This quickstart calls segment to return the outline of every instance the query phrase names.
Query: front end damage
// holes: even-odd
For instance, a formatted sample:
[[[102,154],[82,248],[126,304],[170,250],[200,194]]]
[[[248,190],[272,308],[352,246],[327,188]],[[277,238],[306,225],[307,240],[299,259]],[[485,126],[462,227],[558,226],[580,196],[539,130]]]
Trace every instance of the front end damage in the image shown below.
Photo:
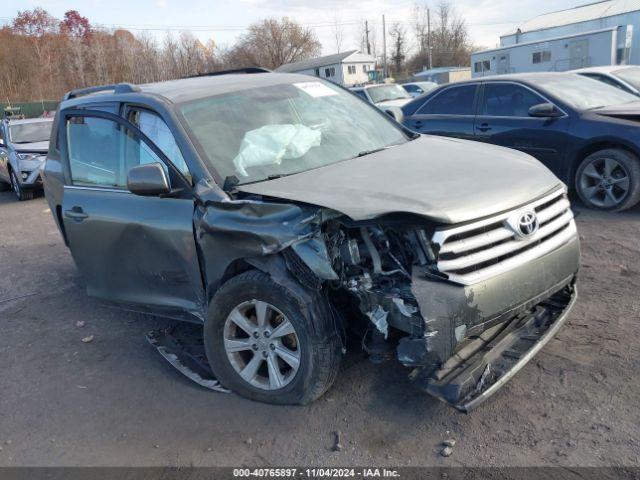
[[[195,232],[205,284],[209,299],[226,279],[247,268],[259,268],[294,292],[305,309],[317,303],[308,300],[321,297],[328,308],[308,312],[313,322],[331,321],[342,338],[345,331],[355,332],[374,363],[394,357],[411,369],[410,376],[420,388],[462,411],[469,411],[494,392],[528,361],[555,333],[564,321],[577,296],[574,284],[579,261],[579,246],[572,217],[563,228],[568,239],[532,258],[530,250],[547,244],[556,231],[522,243],[510,255],[504,254],[494,263],[483,261],[478,268],[462,268],[451,274],[442,267],[454,257],[443,253],[450,247],[437,240],[451,227],[435,224],[417,215],[394,214],[357,222],[333,210],[249,195],[231,201],[208,198],[205,190],[201,190],[194,217]],[[450,237],[456,244],[475,242],[497,224],[507,225],[509,218],[503,216],[479,229],[471,228]],[[556,205],[553,215],[542,216],[541,230],[565,211]],[[481,246],[474,244],[465,254],[486,256]],[[546,209],[561,197],[556,193],[554,198],[534,204]],[[489,244],[504,250],[511,238]],[[479,270],[492,272],[484,278],[476,277]],[[496,269],[497,263],[512,265],[508,268]],[[524,258],[517,266],[513,259]]]

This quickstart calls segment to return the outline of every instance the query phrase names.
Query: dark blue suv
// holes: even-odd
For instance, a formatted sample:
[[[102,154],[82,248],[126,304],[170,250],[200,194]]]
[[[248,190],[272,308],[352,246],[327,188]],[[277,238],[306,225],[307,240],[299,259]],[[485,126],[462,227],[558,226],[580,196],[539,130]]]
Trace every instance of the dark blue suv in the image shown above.
[[[520,150],[534,156],[577,192],[588,207],[610,210],[622,210],[633,207],[640,201],[640,104],[637,97],[600,82],[574,74],[564,73],[534,73],[493,77],[446,85],[403,106],[403,122],[405,126],[420,133],[450,136],[490,143]]]

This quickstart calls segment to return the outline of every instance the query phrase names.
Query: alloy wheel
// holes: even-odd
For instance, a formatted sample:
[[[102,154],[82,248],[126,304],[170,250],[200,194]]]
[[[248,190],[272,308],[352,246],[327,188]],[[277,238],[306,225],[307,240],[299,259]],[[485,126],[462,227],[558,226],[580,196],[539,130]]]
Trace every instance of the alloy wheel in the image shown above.
[[[631,186],[629,174],[626,169],[621,163],[614,159],[605,157],[592,160],[582,171],[579,181],[579,187],[584,198],[597,207],[608,209],[614,208],[621,204],[625,199]]]
[[[266,302],[254,299],[236,306],[227,317],[223,331],[225,352],[230,363],[242,379],[254,387],[266,390],[278,390],[289,384],[294,378],[300,366],[301,358],[301,350],[299,340],[293,324],[283,313],[274,306]]]

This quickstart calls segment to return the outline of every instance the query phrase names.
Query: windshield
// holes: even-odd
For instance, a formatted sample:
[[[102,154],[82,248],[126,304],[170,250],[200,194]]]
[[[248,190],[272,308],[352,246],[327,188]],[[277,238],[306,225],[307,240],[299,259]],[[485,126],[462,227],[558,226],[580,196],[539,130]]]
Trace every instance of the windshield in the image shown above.
[[[575,74],[568,74],[565,75],[537,77],[531,81],[539,86],[550,94],[578,110],[589,110],[603,107],[611,105],[616,105],[638,101],[638,97],[606,84],[599,81]]]
[[[620,78],[635,88],[640,91],[640,68],[636,67],[631,67],[614,71],[613,75]]]
[[[23,123],[10,125],[9,129],[10,131],[10,139],[12,143],[18,144],[33,143],[49,141],[52,127],[52,121],[43,121],[41,122],[37,122]]]
[[[367,91],[371,98],[374,103],[392,100],[401,99],[407,99],[411,97],[406,90],[400,86],[395,84],[393,85],[382,85],[368,88]]]
[[[188,102],[180,107],[181,112],[208,160],[222,178],[236,177],[240,184],[301,172],[355,157],[362,153],[406,142],[407,138],[400,129],[376,109],[347,92],[326,82],[309,81],[249,89]]]

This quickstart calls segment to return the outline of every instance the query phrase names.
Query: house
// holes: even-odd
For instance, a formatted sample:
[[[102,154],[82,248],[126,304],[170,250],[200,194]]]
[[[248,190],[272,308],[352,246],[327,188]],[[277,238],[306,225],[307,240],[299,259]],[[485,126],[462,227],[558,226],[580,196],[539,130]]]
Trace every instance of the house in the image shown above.
[[[640,0],[608,0],[544,14],[527,21],[514,30],[501,36],[499,48],[473,53],[470,59],[473,77],[497,74],[544,71],[563,71],[592,66],[619,64],[640,64],[640,36],[634,36],[634,31],[640,30]]]
[[[437,67],[430,69],[418,72],[413,75],[415,81],[429,81],[434,82],[440,85],[453,82],[466,80],[471,78],[470,67]]]
[[[279,72],[298,73],[310,75],[322,78],[347,87],[364,84],[368,82],[370,78],[369,72],[374,72],[376,65],[375,57],[371,55],[362,53],[358,49],[344,52],[282,65],[275,70]]]

